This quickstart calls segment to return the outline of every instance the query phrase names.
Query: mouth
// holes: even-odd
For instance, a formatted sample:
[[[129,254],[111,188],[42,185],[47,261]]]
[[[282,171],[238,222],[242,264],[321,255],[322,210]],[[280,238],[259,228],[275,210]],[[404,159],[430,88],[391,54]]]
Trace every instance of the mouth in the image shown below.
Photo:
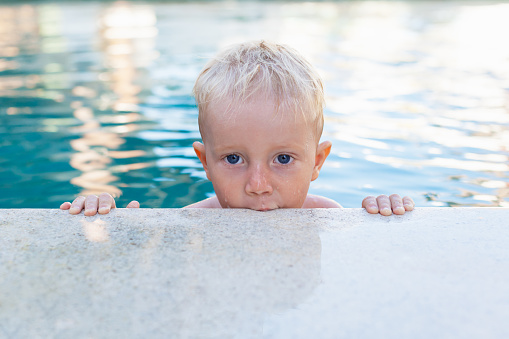
[[[281,208],[280,207],[276,201],[267,201],[267,199],[259,199],[255,201],[247,201],[243,204],[235,207],[240,208],[248,209],[261,212],[265,212],[277,209]]]
[[[264,212],[274,210],[279,208],[279,206],[271,204],[267,204],[270,206],[268,206],[265,204],[261,204],[261,206],[251,207],[252,211],[253,210]]]
[[[277,209],[278,208],[262,208],[258,209],[253,209],[257,211],[264,212],[269,211]]]

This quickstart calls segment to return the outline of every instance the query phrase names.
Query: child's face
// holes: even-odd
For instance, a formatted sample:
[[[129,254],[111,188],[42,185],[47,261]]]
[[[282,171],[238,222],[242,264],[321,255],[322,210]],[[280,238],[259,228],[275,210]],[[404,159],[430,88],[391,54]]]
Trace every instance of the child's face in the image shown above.
[[[223,208],[247,208],[257,210],[269,210],[279,208],[301,208],[306,198],[310,183],[317,178],[320,169],[330,150],[330,142],[325,142],[319,145],[314,126],[306,122],[299,114],[282,110],[276,114],[273,102],[262,97],[255,96],[251,101],[227,113],[227,104],[210,104],[202,129],[204,144],[194,143],[196,152],[202,163],[208,177],[212,182],[219,202]]]

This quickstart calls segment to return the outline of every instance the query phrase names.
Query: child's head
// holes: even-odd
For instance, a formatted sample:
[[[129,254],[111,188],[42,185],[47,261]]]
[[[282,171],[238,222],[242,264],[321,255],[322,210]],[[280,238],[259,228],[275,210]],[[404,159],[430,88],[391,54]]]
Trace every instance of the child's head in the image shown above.
[[[283,207],[300,208],[306,198],[310,182],[317,178],[320,169],[330,150],[330,142],[318,144],[323,128],[323,115],[324,97],[321,79],[311,65],[296,51],[286,46],[262,41],[239,44],[229,48],[208,63],[197,79],[194,90],[199,110],[199,125],[204,144],[195,143],[194,147],[214,188],[219,201],[222,207],[240,207],[262,210]]]
[[[288,46],[262,41],[254,41],[234,45],[220,53],[205,65],[195,84],[193,91],[199,108],[199,126],[203,137],[204,122],[209,112],[207,108],[211,103],[227,102],[229,110],[234,111],[235,107],[242,105],[254,97],[264,96],[266,99],[273,100],[276,106],[276,112],[285,108],[291,111],[295,118],[303,118],[315,127],[318,141],[321,135],[323,127],[323,108],[325,104],[322,80],[311,64],[306,60],[295,50]]]

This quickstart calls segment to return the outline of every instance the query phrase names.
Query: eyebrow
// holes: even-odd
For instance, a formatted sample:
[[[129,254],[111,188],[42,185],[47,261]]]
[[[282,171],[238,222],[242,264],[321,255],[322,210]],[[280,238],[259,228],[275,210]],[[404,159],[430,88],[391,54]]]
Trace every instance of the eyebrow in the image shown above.
[[[275,144],[277,145],[273,145],[269,148],[272,150],[280,150],[283,152],[288,151],[289,153],[304,152],[308,150],[309,149],[304,146],[306,145],[299,146],[288,144],[281,144],[279,145]],[[231,151],[234,152],[240,150],[239,146],[235,144],[230,144],[232,145],[219,145],[215,147],[211,147],[215,153],[223,153]]]

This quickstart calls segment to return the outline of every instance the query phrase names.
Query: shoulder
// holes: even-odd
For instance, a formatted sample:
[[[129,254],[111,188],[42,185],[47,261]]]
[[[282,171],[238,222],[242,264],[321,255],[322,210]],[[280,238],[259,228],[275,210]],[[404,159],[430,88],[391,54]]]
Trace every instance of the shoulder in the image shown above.
[[[218,201],[217,197],[213,197],[198,202],[184,207],[185,208],[222,208]]]
[[[342,206],[334,200],[320,196],[308,194],[302,208],[342,208]]]

